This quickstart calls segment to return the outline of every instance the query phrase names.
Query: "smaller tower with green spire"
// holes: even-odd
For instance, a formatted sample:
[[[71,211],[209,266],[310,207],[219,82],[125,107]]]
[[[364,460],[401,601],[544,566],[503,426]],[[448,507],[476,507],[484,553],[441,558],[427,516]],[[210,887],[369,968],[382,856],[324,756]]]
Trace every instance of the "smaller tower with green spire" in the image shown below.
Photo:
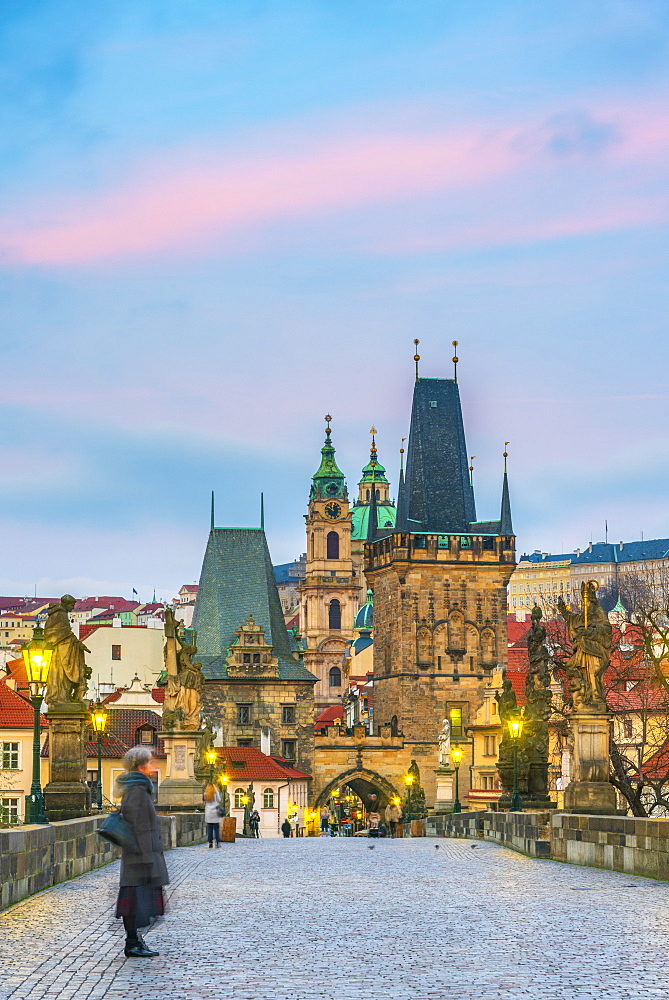
[[[312,478],[312,484],[310,492],[310,501],[316,499],[348,499],[346,484],[344,475],[338,467],[335,457],[335,449],[331,440],[331,424],[332,416],[328,414],[325,418],[326,424],[326,436],[324,445],[320,452],[322,456],[320,466]]]

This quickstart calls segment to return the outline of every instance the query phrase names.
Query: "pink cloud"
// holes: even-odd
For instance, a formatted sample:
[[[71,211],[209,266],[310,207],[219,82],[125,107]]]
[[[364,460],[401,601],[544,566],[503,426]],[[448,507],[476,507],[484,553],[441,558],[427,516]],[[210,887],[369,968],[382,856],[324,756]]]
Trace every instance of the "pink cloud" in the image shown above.
[[[49,209],[32,208],[31,213],[50,220],[34,226],[18,218],[4,220],[0,226],[5,257],[16,263],[69,265],[120,256],[151,254],[189,243],[238,234],[243,230],[281,219],[298,219],[324,213],[481,186],[514,173],[520,176],[532,169],[562,169],[543,142],[551,127],[540,123],[509,128],[478,125],[452,132],[393,135],[356,135],[337,139],[302,141],[295,152],[256,151],[245,157],[227,157],[219,152],[200,151],[197,164],[172,158],[173,167],[152,166],[117,188],[68,200],[53,196]],[[611,113],[617,138],[601,156],[612,162],[629,161],[640,154],[653,160],[660,149],[666,150],[669,131],[666,117],[635,114],[633,108]],[[561,225],[589,227],[587,219]]]

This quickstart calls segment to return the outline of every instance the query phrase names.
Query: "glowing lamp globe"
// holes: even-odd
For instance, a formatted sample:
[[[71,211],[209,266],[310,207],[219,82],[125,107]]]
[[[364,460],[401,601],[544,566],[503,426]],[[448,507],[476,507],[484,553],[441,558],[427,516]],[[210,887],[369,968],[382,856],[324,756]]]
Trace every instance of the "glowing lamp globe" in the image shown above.
[[[52,657],[54,649],[52,644],[44,640],[43,628],[39,624],[35,626],[32,639],[22,647],[21,651],[31,692],[35,696],[41,695],[46,687]]]
[[[101,735],[105,733],[108,718],[108,714],[102,706],[96,706],[91,709],[91,727],[96,734]]]

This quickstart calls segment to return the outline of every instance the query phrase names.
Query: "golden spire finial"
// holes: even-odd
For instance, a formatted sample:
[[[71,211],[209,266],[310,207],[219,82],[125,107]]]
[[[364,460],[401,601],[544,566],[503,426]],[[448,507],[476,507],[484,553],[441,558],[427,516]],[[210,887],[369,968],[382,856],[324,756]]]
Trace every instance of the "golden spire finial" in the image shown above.
[[[457,381],[457,366],[459,359],[457,353],[458,342],[459,341],[455,340],[451,343],[454,348],[454,355],[452,359],[454,366],[454,381],[458,382]]]
[[[400,470],[403,470],[403,463],[404,459],[403,458],[405,451],[404,446],[403,446],[406,439],[406,437],[401,438],[400,457]]]
[[[504,472],[506,475],[507,469],[507,461],[508,455],[507,446],[508,446],[510,442],[505,440],[504,445],[504,450],[503,454],[504,462]]]
[[[414,355],[414,359],[416,370],[416,381],[420,380],[419,379],[419,374],[418,363],[420,360],[420,356],[417,352],[417,349],[420,342],[419,339],[414,339],[414,344],[416,349],[416,353]]]
[[[470,476],[470,485],[473,486],[473,475],[474,467],[473,463],[476,457],[477,456],[470,456],[470,464],[469,468]]]
[[[370,463],[373,469],[376,466],[377,450],[375,442],[375,435],[377,431],[376,427],[373,424],[369,432],[372,436],[372,440],[370,450]]]
[[[332,416],[330,414],[326,414],[324,418],[326,422],[326,435],[329,436],[331,432],[331,427],[330,425],[332,420]]]

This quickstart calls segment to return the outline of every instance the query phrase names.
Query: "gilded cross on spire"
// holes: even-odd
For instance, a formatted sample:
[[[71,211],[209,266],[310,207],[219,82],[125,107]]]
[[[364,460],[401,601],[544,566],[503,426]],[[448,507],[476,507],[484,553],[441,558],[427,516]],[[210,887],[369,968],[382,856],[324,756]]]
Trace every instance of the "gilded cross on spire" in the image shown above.
[[[369,432],[372,436],[372,441],[370,451],[370,463],[373,469],[377,465],[377,450],[375,442],[375,435],[377,431],[376,427],[373,424]]]
[[[330,435],[331,431],[331,427],[330,425],[332,420],[332,416],[330,414],[326,414],[324,418],[326,422],[326,435]]]

